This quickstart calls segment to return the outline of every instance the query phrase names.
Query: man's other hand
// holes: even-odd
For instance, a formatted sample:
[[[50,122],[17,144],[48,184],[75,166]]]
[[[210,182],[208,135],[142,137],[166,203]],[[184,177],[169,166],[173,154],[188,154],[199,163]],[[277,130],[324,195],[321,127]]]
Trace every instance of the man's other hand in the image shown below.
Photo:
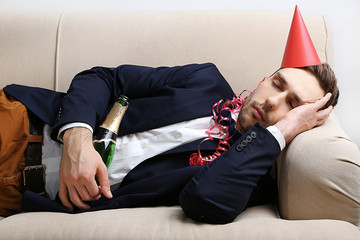
[[[75,127],[65,131],[63,138],[64,147],[60,167],[60,174],[59,179],[60,183],[59,188],[59,196],[64,206],[73,211],[73,207],[72,203],[81,209],[87,209],[91,207],[84,202],[98,200],[103,193],[108,198],[112,198],[109,181],[107,173],[107,169],[100,156],[93,146],[92,139],[92,134],[90,130],[80,127]],[[98,186],[95,180],[95,176],[97,176],[100,186]]]
[[[313,127],[322,125],[328,118],[331,112],[333,107],[331,106],[325,109],[320,110],[329,100],[331,96],[331,93],[327,93],[324,97],[314,103],[306,104],[295,108],[288,112],[283,118],[278,121],[275,125],[283,135],[285,139],[286,143],[288,143],[297,135],[305,131],[312,129]]]

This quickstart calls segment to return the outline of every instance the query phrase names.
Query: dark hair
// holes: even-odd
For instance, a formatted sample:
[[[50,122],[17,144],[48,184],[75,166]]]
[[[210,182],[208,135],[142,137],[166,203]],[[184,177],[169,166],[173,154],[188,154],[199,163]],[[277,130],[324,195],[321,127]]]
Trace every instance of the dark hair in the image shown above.
[[[314,75],[318,80],[321,87],[325,92],[326,93],[330,92],[332,95],[330,99],[322,109],[324,109],[331,105],[334,107],[337,104],[339,96],[339,90],[337,84],[337,80],[333,71],[328,63],[323,63],[323,64],[311,66],[304,67],[300,68],[308,71]]]

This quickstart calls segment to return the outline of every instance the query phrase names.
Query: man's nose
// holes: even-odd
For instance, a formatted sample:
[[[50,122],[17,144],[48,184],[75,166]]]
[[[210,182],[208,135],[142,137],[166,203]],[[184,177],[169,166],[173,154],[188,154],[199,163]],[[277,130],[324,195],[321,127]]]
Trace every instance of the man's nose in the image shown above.
[[[277,108],[283,104],[285,104],[286,96],[286,92],[282,92],[280,93],[279,93],[269,96],[266,100],[267,107],[269,111],[273,111],[277,109]]]

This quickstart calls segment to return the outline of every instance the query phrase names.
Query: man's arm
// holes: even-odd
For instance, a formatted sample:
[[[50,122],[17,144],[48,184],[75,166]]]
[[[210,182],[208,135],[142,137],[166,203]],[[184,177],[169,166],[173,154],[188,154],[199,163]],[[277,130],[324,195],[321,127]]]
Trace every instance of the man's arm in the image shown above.
[[[193,177],[180,194],[179,199],[180,204],[186,214],[196,220],[211,223],[220,223],[222,224],[231,222],[244,210],[251,195],[261,177],[266,174],[280,152],[279,144],[269,131],[268,131],[258,123],[251,128],[227,151]],[[324,123],[330,114],[332,106],[324,110],[320,110],[330,98],[330,94],[327,95],[315,103],[301,106],[292,110],[282,119],[275,125],[284,136],[287,144],[298,134]]]
[[[154,114],[162,111],[171,104],[182,104],[186,101],[190,102],[205,96],[213,95],[216,102],[219,98],[219,94],[214,93],[214,88],[218,88],[220,92],[226,88],[231,89],[226,83],[225,79],[222,81],[215,81],[214,77],[210,76],[211,70],[218,79],[220,74],[216,74],[216,67],[212,64],[192,64],[184,66],[151,68],[150,67],[127,65],[122,65],[116,68],[97,67],[81,72],[75,76],[66,95],[63,97],[56,121],[53,127],[52,138],[56,138],[60,128],[66,124],[77,122],[86,123],[94,129],[104,120],[112,105],[120,94],[123,94],[130,98],[132,103],[126,114],[134,115],[130,108],[136,105],[138,99],[147,99],[155,97],[162,97],[166,101],[156,102],[157,106],[150,109]],[[180,95],[178,94],[186,90],[185,98],[175,103],[169,100],[176,99],[175,97],[169,99],[169,96]],[[202,82],[196,76],[198,72],[204,72],[205,68],[208,75],[203,77]],[[139,112],[148,111],[148,105],[140,109]],[[232,90],[229,97],[233,96]]]
[[[259,123],[257,123],[245,133],[225,152],[191,179],[181,192],[179,198],[180,205],[185,213],[190,217],[197,221],[219,224],[224,224],[232,222],[245,208],[249,200],[252,193],[260,180],[268,171],[281,151],[277,141],[270,132]]]
[[[164,116],[164,109],[174,108],[182,104],[195,102],[205,98],[210,103],[224,97],[231,97],[233,93],[224,80],[218,80],[222,77],[213,64],[194,64],[183,67],[167,67],[155,68],[136,66],[121,66],[114,69],[97,67],[78,74],[74,79],[67,94],[63,99],[58,121],[54,126],[53,137],[57,137],[59,129],[66,124],[74,122],[80,122],[88,124],[92,128],[99,124],[105,116],[109,106],[121,92],[129,97],[132,102],[127,112],[127,120],[131,119],[130,124],[136,124],[139,119],[144,117],[144,112],[148,112],[147,118],[155,115]],[[88,208],[84,201],[97,199],[102,192],[106,197],[111,197],[109,183],[106,168],[99,156],[92,146],[89,130],[84,128],[80,128],[75,131],[71,129],[66,130],[63,136],[64,147],[60,170],[60,181],[59,196],[65,206],[72,209],[71,202],[80,208]],[[159,97],[154,103],[154,108],[149,108],[150,99],[156,92]],[[144,105],[139,105],[137,99],[147,99]],[[101,189],[101,193],[94,179],[97,175]],[[205,76],[199,72],[206,69]],[[121,125],[125,126],[126,120]]]
[[[155,91],[157,88],[151,79],[156,79],[159,86],[167,85],[167,82],[172,80],[166,76],[173,73],[178,68],[164,68],[161,70],[147,67],[124,65],[117,68],[109,68],[97,67],[81,72],[75,76],[67,93],[63,100],[52,135],[53,138],[58,137],[59,131],[64,125],[75,122],[79,122],[88,125],[90,129],[94,129],[102,120],[106,114],[108,108],[118,95],[124,93],[133,99],[147,95],[147,92]],[[110,186],[107,173],[107,169],[100,156],[93,147],[92,140],[92,133],[89,129],[81,127],[66,129],[60,136],[64,144],[60,168],[59,183],[59,196],[64,206],[72,210],[73,204],[82,209],[90,208],[84,201],[90,201],[97,200],[103,193],[106,197],[111,198]],[[95,175],[98,178],[100,187],[96,184]]]

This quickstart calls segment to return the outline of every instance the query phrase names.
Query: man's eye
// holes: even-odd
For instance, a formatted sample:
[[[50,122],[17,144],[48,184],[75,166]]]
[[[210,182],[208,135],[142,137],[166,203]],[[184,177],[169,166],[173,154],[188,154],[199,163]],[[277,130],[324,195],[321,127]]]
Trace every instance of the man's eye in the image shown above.
[[[295,105],[291,102],[293,101],[289,101],[290,108],[293,109],[295,108]]]
[[[301,105],[295,100],[290,100],[289,103],[290,108],[293,109]]]
[[[280,90],[281,90],[281,88],[278,82],[277,83],[275,79],[274,81],[272,81],[273,86]]]

